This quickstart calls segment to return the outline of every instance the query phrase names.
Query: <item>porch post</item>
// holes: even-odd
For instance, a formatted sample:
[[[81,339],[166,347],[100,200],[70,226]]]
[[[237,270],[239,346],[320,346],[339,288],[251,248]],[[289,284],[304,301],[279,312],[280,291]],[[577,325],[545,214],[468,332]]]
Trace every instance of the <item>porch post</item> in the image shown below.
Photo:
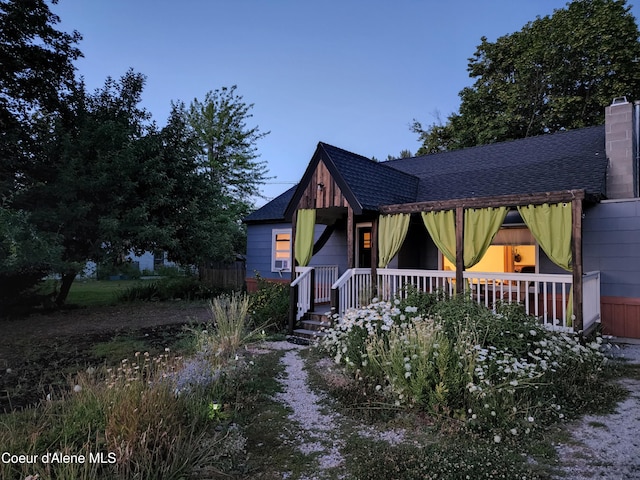
[[[373,297],[377,297],[377,275],[378,253],[378,233],[379,215],[372,222],[372,246],[371,255],[371,292]]]
[[[582,201],[579,197],[572,200],[572,253],[573,263],[572,267],[573,279],[573,313],[575,317],[574,324],[574,331],[579,332],[583,330],[583,288],[582,279],[583,275],[582,248]]]
[[[464,289],[463,279],[464,263],[464,208],[460,206],[456,208],[455,217],[456,225],[456,293],[463,293]]]
[[[347,207],[348,216],[347,214],[347,260],[348,268],[351,269],[355,267],[354,258],[354,215],[352,207],[349,204]]]
[[[297,286],[291,287],[290,285],[289,300],[289,313],[288,326],[287,331],[290,336],[293,332],[297,318],[297,311],[298,293]],[[295,236],[297,220],[297,208],[292,215],[292,225],[290,241],[290,284],[295,280],[296,276],[295,269],[296,269],[295,260]]]

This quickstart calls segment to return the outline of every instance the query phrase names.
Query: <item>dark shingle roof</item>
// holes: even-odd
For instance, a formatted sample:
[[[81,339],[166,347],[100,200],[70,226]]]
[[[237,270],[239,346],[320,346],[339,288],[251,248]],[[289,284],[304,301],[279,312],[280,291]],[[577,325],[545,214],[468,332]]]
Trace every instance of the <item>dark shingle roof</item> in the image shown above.
[[[294,186],[249,215],[242,220],[247,223],[254,223],[274,221],[284,219],[284,212],[295,191],[298,186]]]
[[[320,142],[319,146],[334,164],[345,182],[364,210],[376,210],[380,205],[413,202],[417,193],[419,181],[414,175],[372,160],[360,155]]]
[[[421,178],[416,201],[430,201],[526,193],[537,193],[576,189],[584,189],[590,198],[601,199],[605,192],[606,169],[605,134],[604,126],[596,126],[548,135],[539,136],[407,159],[401,159],[384,162],[389,166]]]
[[[347,187],[364,210],[376,210],[382,205],[516,194],[526,194],[578,189],[584,189],[589,199],[598,200],[605,197],[606,166],[605,137],[605,126],[595,126],[575,130],[405,159],[398,159],[379,163],[357,154],[320,142],[316,153],[321,152],[326,161],[333,162],[343,188]],[[284,219],[285,210],[295,194],[297,187],[293,187],[246,218],[246,222],[264,222]]]

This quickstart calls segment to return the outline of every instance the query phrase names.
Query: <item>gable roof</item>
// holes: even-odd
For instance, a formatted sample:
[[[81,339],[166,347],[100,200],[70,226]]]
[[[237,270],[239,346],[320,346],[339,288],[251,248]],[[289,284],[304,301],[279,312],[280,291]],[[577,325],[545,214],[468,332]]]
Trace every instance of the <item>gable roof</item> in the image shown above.
[[[363,210],[377,210],[378,206],[385,204],[402,203],[413,201],[417,193],[419,180],[415,175],[386,165],[357,154],[320,142],[318,148],[322,148],[331,162],[335,165],[337,172],[354,195]]]
[[[584,189],[589,200],[599,200],[605,196],[606,171],[607,161],[605,149],[605,126],[595,126],[580,129],[463,149],[407,159],[400,159],[384,162],[389,166],[419,177],[420,183],[415,202],[419,202],[505,195],[538,193],[577,189]]]
[[[526,194],[572,190],[585,190],[586,199],[597,201],[605,197],[606,172],[605,129],[603,125],[551,134],[404,159],[398,159],[378,163],[360,155],[320,142],[301,182],[246,218],[244,222],[281,221],[293,210],[320,159],[324,162],[356,213],[366,210],[377,210],[379,206],[384,205],[518,194]]]
[[[379,205],[412,202],[418,191],[419,179],[413,175],[372,160],[365,157],[325,143],[319,142],[313,157],[285,211],[285,218],[290,218],[320,161],[324,163],[354,212],[358,214],[365,210],[377,210]]]

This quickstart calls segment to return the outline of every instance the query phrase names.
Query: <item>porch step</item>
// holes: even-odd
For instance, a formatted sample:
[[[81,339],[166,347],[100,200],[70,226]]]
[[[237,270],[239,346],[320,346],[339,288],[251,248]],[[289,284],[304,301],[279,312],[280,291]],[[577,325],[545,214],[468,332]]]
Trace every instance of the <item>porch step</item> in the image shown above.
[[[331,323],[330,316],[331,314],[330,310],[325,311],[313,310],[315,311],[310,311],[306,313],[304,319],[313,320],[322,322]]]
[[[304,328],[293,329],[293,334],[287,337],[288,341],[299,344],[309,344],[314,341],[328,334],[317,330],[311,330]]]
[[[330,311],[315,310],[307,312],[303,318],[299,322],[299,327],[293,330],[292,335],[288,336],[288,340],[294,343],[308,344],[326,335],[326,334],[323,330],[326,328],[330,328],[332,324],[330,317]]]
[[[300,320],[301,327],[308,330],[317,331],[321,331],[322,329],[331,327],[331,322],[325,319],[326,320],[305,319]]]

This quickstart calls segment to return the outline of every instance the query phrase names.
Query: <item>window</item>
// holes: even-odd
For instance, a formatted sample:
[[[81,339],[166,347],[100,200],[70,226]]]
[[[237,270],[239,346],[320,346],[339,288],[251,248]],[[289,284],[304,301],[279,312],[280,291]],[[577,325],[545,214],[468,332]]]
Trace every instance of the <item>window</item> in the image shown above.
[[[276,229],[272,231],[272,259],[271,270],[274,272],[289,272],[291,268],[291,229]]]

